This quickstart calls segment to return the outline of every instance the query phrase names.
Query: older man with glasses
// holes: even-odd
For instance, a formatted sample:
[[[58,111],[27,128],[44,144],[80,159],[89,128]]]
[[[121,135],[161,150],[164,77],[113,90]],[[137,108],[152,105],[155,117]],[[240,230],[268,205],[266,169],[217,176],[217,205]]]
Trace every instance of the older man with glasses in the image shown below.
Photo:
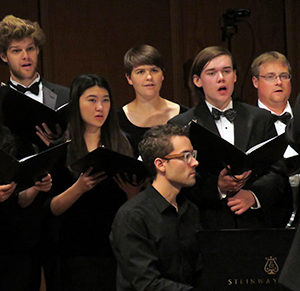
[[[277,130],[278,134],[283,133],[288,119],[292,116],[292,110],[288,100],[291,93],[291,67],[286,57],[282,54],[276,51],[272,51],[261,54],[253,61],[251,66],[252,76],[252,81],[255,88],[257,88],[258,98],[258,105],[259,107],[270,111],[276,118],[275,126]]]
[[[284,55],[276,51],[269,51],[260,55],[254,59],[251,66],[252,78],[252,83],[257,90],[258,100],[258,106],[263,109],[270,111],[274,122],[274,125],[278,135],[284,133],[287,124],[293,116],[293,112],[289,100],[291,92],[291,67],[289,62]],[[288,183],[288,179],[286,179],[286,189],[284,197],[279,201],[274,214],[279,219],[288,216],[291,211],[292,205],[292,200],[294,200],[294,212],[288,224],[290,227],[294,222],[295,212],[297,208],[297,204],[299,192],[299,175],[290,175],[288,169],[291,163],[293,170],[298,167],[300,171],[299,158],[292,158],[293,156],[297,156],[298,154],[292,147],[288,146],[284,155],[284,159],[277,165],[282,174],[289,178],[290,184]],[[292,191],[294,195],[294,199],[292,199]]]

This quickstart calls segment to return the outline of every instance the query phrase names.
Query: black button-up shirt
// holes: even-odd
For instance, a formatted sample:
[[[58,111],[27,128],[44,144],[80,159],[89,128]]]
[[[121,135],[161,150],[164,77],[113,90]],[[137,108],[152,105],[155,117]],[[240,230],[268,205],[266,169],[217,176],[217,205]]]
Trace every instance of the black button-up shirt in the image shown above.
[[[112,231],[110,237],[112,247],[118,263],[117,282],[117,291],[138,290],[136,291],[149,290],[157,291],[161,290],[184,291],[192,290],[196,280],[199,275],[202,268],[202,257],[200,253],[198,242],[199,231],[201,230],[198,208],[181,194],[177,196],[178,211],[161,195],[150,185],[146,190],[127,202],[119,209],[112,226]]]

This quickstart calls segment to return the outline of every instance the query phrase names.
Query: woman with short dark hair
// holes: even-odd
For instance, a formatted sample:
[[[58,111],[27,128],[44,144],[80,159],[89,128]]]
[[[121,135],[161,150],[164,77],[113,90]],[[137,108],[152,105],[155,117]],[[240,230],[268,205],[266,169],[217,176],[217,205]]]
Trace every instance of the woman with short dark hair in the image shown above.
[[[164,78],[164,73],[165,71],[161,55],[157,49],[149,45],[145,44],[129,49],[124,56],[124,66],[126,78],[129,84],[133,86],[135,93],[135,98],[130,102],[121,108],[118,113],[121,128],[126,134],[133,148],[135,157],[139,155],[138,150],[138,143],[142,138],[144,133],[151,127],[167,123],[168,120],[182,112],[186,111],[187,108],[164,98],[160,96],[160,91]]]

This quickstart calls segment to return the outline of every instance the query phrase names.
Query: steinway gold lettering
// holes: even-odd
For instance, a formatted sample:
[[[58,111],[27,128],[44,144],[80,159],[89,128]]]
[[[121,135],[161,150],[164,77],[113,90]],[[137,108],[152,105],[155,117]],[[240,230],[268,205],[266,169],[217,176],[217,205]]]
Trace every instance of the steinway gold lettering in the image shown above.
[[[250,285],[274,285],[278,284],[278,282],[277,278],[231,278],[227,279],[227,285],[229,286],[233,286]]]

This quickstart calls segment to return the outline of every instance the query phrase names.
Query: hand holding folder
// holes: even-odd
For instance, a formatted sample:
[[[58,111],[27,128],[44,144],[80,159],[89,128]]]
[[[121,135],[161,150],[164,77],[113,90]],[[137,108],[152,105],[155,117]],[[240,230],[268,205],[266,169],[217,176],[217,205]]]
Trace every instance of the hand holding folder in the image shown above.
[[[231,175],[237,175],[248,170],[252,170],[252,174],[258,176],[261,174],[273,164],[283,157],[284,152],[287,146],[287,142],[283,134],[256,146],[246,153],[204,127],[197,123],[192,122],[190,126],[190,139],[195,149],[198,150],[198,154],[199,168],[205,169],[215,174],[219,174],[222,169],[229,165]]]
[[[64,143],[50,148],[40,153],[18,160],[1,150],[0,151],[0,185],[8,184],[13,181],[17,183],[17,189],[22,190],[33,186],[35,182],[46,176],[49,171],[54,167],[59,160],[65,157],[67,146],[69,141]]]
[[[78,173],[82,173],[86,172],[90,168],[92,168],[92,172],[90,174],[101,172],[105,172],[109,176],[114,176],[118,174],[125,176],[125,174],[129,176],[136,175],[138,180],[143,180],[147,176],[147,172],[142,162],[138,160],[133,158],[113,151],[102,147],[99,147],[82,158],[76,161],[69,167],[74,171]]]
[[[16,185],[16,183],[15,182],[11,182],[11,183],[3,185],[0,185],[0,203],[3,202],[9,198],[11,194],[15,191]]]
[[[54,110],[39,102],[17,91],[2,83],[0,90],[0,105],[3,124],[9,128],[12,133],[23,137],[33,143],[39,144],[42,143],[36,133],[36,126],[43,128],[42,124],[46,123],[49,128],[52,132],[56,132],[57,123],[61,128],[63,132],[67,126],[68,111],[69,107],[67,103]]]
[[[250,176],[252,172],[251,170],[245,172],[239,175],[233,175],[231,170],[228,166],[222,170],[221,171],[218,178],[218,187],[222,194],[223,193],[227,193],[227,196],[232,196],[242,189],[250,177]]]

